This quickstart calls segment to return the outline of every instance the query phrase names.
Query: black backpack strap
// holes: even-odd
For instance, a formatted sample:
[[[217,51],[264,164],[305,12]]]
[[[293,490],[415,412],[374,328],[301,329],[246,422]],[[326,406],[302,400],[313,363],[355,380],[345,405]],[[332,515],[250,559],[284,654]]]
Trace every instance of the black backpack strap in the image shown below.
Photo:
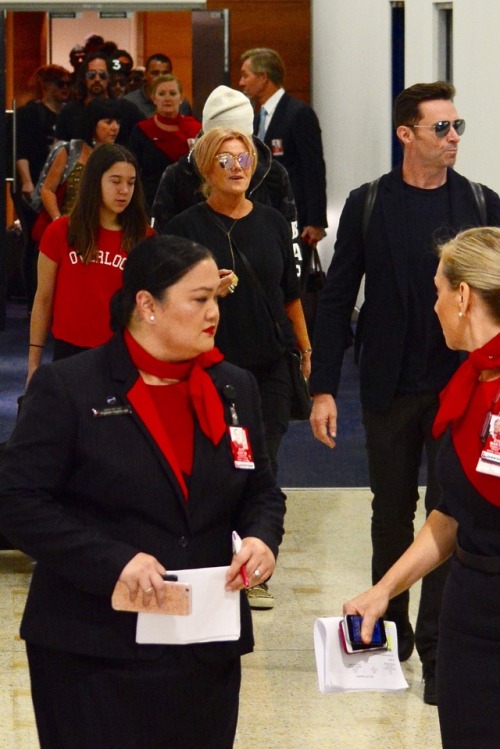
[[[365,200],[362,219],[361,233],[362,235],[363,244],[366,244],[368,227],[377,194],[380,177],[369,183],[367,194]]]
[[[487,213],[486,202],[483,188],[481,184],[468,180],[473,193],[480,214],[482,225],[484,226],[488,225],[488,218]]]

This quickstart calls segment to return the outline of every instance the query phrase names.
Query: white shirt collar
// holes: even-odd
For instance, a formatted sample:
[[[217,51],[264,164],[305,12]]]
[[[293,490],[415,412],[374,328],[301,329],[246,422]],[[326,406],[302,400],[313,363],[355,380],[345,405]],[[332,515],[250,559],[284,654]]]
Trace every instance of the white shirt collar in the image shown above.
[[[262,106],[264,106],[267,113],[266,121],[268,122],[270,118],[273,114],[278,104],[285,92],[284,88],[282,87],[276,91]]]

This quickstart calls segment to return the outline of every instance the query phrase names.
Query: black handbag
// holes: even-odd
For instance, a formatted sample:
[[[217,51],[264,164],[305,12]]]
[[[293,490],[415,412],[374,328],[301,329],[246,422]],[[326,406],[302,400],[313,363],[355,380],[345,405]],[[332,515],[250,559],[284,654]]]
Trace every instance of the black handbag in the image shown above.
[[[237,253],[256,289],[264,301],[275,327],[277,337],[284,348],[290,376],[291,386],[291,405],[290,416],[291,420],[308,420],[310,415],[312,406],[308,383],[301,370],[301,353],[296,349],[291,350],[287,348],[281,328],[274,316],[267,296],[259,281],[258,277],[245,255],[233,242],[232,246]]]
[[[318,251],[316,245],[311,248],[311,252],[308,265],[304,273],[302,283],[301,300],[309,336],[312,341],[317,309],[319,295],[325,284],[325,280],[326,274],[322,267]]]

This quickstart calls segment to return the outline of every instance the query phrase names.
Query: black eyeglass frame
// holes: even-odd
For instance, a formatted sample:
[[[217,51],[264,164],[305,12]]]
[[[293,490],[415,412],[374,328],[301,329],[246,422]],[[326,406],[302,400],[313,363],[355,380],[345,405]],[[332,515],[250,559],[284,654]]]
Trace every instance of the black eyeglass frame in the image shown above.
[[[412,128],[422,128],[433,129],[435,134],[439,138],[444,138],[450,132],[451,126],[460,137],[465,132],[466,123],[464,119],[457,119],[453,121],[443,120],[430,125],[422,125],[414,124],[409,126]]]

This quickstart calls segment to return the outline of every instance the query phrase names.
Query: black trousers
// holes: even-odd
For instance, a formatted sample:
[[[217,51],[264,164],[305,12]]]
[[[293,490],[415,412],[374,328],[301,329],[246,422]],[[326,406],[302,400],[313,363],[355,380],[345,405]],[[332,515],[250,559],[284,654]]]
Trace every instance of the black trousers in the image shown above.
[[[277,454],[283,437],[287,431],[290,417],[291,395],[291,385],[288,364],[284,355],[276,362],[267,367],[261,369],[255,368],[249,369],[257,380],[262,406],[262,414],[265,431],[265,438],[266,448],[273,472],[275,477],[278,471]]]
[[[232,749],[237,723],[241,671],[240,660],[206,662],[197,658],[190,647],[167,648],[158,660],[126,660],[99,658],[58,651],[27,643],[32,695],[41,749]]]
[[[20,222],[23,234],[23,274],[27,300],[28,310],[31,311],[37,286],[37,274],[38,246],[31,236],[31,231],[38,216],[25,201],[21,194],[12,192],[12,198],[15,209]]]
[[[435,475],[435,461],[439,444],[432,436],[431,429],[438,406],[438,395],[434,393],[396,396],[387,410],[378,413],[363,408],[363,421],[365,429],[371,489],[373,493],[372,510],[372,582],[376,583],[412,543],[414,536],[414,520],[418,498],[418,477],[424,449],[427,457],[427,485],[425,497],[425,506],[427,515],[436,507],[440,494]],[[443,590],[448,568],[447,563],[423,578],[418,616],[415,630],[417,651],[424,666],[434,666],[436,658],[439,616]],[[390,602],[387,618],[402,619],[408,616],[409,592],[404,592]]]
[[[443,749],[492,749],[500,746],[500,721],[498,679],[500,667],[500,575],[480,572],[463,566],[456,558],[452,557],[443,600],[436,675],[437,681],[438,709]]]

